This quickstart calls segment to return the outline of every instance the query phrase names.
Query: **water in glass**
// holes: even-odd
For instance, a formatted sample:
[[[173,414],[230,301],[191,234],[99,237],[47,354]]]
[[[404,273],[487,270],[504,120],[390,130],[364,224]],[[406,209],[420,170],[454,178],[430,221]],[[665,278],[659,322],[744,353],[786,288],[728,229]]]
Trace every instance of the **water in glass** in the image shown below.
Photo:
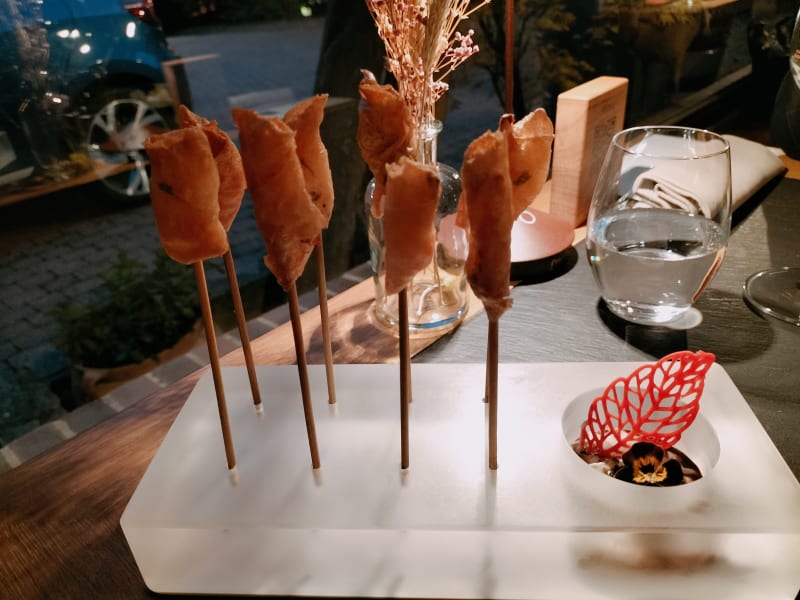
[[[674,321],[687,312],[719,268],[725,253],[730,225],[730,164],[728,143],[722,137],[707,131],[677,127],[639,127],[618,133],[611,142],[597,181],[588,218],[586,246],[588,259],[603,299],[610,310],[624,319],[645,324],[658,324]]]

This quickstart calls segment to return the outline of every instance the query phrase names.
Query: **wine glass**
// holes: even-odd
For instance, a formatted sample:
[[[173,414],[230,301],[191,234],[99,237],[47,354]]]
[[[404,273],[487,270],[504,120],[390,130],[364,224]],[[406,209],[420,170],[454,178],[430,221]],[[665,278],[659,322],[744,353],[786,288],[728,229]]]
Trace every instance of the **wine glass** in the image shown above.
[[[759,271],[748,277],[744,284],[744,297],[747,304],[762,316],[775,318],[780,322],[795,326],[793,329],[800,332],[800,266],[780,266]],[[781,89],[779,97],[787,98],[793,96],[797,98],[800,93],[800,11],[798,11],[790,44],[789,70],[792,75],[783,82],[782,86],[793,86],[793,89]],[[786,118],[800,118],[800,112],[787,113]]]
[[[718,270],[725,253],[730,230],[731,205],[730,145],[722,136],[702,129],[671,126],[644,126],[621,131],[612,138],[596,183],[588,217],[586,247],[588,259],[603,299],[611,312],[628,321],[648,325],[695,321],[688,316],[693,303]]]

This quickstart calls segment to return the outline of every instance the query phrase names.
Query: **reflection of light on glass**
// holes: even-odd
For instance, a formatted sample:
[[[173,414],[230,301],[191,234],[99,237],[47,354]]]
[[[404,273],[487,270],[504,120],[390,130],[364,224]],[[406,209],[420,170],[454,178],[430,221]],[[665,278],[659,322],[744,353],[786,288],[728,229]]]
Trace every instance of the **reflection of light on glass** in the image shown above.
[[[128,22],[126,26],[126,32],[125,30],[126,35],[128,38],[132,38],[135,36],[136,32],[136,24],[133,22]]]
[[[82,54],[88,54],[91,50],[91,46],[88,44],[82,44],[79,48],[79,52]]]
[[[311,8],[305,5],[300,6],[300,12],[301,16],[306,17],[310,17],[312,14]]]
[[[57,37],[64,39],[68,38],[72,39],[76,39],[80,37],[80,31],[76,29],[71,30],[67,29],[61,29],[56,32]]]
[[[55,104],[60,104],[63,102],[63,98],[54,94],[53,92],[45,92],[45,97],[51,102]]]

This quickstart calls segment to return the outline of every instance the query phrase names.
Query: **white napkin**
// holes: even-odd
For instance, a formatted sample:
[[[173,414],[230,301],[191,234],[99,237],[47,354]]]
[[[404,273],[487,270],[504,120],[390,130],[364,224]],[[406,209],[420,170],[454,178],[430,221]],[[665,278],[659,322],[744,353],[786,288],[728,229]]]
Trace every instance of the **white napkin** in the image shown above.
[[[774,150],[759,143],[739,137],[730,135],[724,135],[730,145],[732,176],[732,206],[734,210],[751,197],[768,182],[776,176],[785,172],[786,167]]]
[[[632,187],[632,198],[635,207],[675,208],[702,214],[708,218],[715,214],[725,195],[718,182],[723,180],[719,177],[703,177],[701,172],[686,169],[680,161],[660,164],[640,174],[635,180]]]
[[[722,199],[716,178],[711,173],[697,172],[688,172],[678,163],[665,163],[639,174],[634,181],[631,190],[631,198],[633,206],[688,209],[708,217],[714,216]],[[772,178],[785,171],[785,166],[775,153],[764,145],[732,135],[725,136],[730,145],[732,208],[735,209],[750,197]]]

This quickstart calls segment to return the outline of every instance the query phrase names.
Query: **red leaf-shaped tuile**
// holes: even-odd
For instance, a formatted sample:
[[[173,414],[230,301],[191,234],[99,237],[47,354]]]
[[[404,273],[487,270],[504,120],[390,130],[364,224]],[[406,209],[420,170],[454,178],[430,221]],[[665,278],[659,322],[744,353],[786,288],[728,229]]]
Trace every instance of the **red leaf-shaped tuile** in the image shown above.
[[[614,380],[605,390],[602,396],[595,398],[590,405],[587,421],[581,426],[580,447],[587,453],[608,457],[621,457],[635,442],[649,442],[666,449],[675,445],[697,415],[704,386],[705,376],[715,359],[713,353],[682,351],[669,354],[655,363],[642,366],[627,377]]]

